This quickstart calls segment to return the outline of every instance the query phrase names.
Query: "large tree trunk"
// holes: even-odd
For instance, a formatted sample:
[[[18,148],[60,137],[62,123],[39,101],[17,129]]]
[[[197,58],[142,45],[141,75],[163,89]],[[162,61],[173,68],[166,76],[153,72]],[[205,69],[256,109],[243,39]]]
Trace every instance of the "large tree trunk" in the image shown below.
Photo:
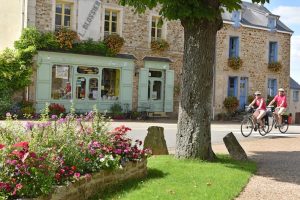
[[[180,20],[184,28],[184,59],[181,83],[181,101],[179,109],[179,114],[178,129],[176,141],[176,158],[195,158],[205,160],[215,160],[215,155],[211,146],[211,117],[212,109],[213,71],[215,56],[216,32],[222,27],[222,20],[221,15],[214,20],[196,20],[194,19]]]

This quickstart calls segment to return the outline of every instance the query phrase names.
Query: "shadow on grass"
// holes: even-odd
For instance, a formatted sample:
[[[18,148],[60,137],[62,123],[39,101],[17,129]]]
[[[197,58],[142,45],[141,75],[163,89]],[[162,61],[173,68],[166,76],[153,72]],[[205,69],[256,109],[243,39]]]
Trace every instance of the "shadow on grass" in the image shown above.
[[[234,160],[228,155],[217,155],[217,159],[212,163],[219,163],[225,166],[226,167],[234,169],[246,171],[252,173],[252,174],[256,172],[257,168],[256,164],[255,162],[251,160],[243,161]]]
[[[106,200],[110,199],[115,196],[119,194],[121,195],[125,193],[127,193],[133,190],[138,190],[136,189],[142,188],[144,183],[151,180],[160,179],[165,177],[169,174],[153,168],[148,168],[147,175],[147,177],[139,179],[133,179],[120,183],[119,184],[107,189],[105,189],[105,191],[100,192],[94,196],[88,199],[91,200]]]

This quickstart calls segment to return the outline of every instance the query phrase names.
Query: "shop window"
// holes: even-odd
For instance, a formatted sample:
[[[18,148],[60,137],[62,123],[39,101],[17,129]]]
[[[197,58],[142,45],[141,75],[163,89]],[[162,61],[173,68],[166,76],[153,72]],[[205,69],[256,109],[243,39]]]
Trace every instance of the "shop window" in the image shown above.
[[[119,19],[119,11],[107,9],[105,9],[105,13],[104,30],[104,34],[105,36],[113,34],[118,34],[119,30],[117,29],[119,29],[118,25],[119,27],[118,17]]]
[[[150,71],[149,73],[149,77],[156,77],[161,78],[162,76],[162,71]]]
[[[66,28],[70,28],[71,26],[71,21],[72,15],[71,17],[72,9],[72,4],[70,3],[57,2],[56,4],[55,11],[55,30],[57,30],[63,27]]]
[[[152,99],[153,100],[161,100],[162,98],[161,99],[162,91],[162,82],[160,81],[154,81],[153,84]]]
[[[81,99],[84,100],[86,96],[86,78],[82,77],[78,77],[76,81],[76,97],[77,99]]]
[[[51,94],[51,98],[54,99],[71,99],[72,97],[72,91],[70,78],[71,66],[65,65],[53,65],[52,68],[52,77]]]
[[[120,70],[116,69],[103,68],[102,75],[101,94],[101,99],[104,100],[117,100],[119,99],[120,87]]]
[[[93,78],[89,79],[89,99],[92,100],[97,100],[98,98],[98,79],[96,78]]]
[[[162,38],[162,23],[160,22],[161,18],[159,17],[154,16],[152,17],[151,30],[151,35],[152,41],[154,41]]]
[[[96,67],[90,67],[82,66],[78,66],[77,68],[77,72],[81,74],[97,74],[99,73],[99,69]]]

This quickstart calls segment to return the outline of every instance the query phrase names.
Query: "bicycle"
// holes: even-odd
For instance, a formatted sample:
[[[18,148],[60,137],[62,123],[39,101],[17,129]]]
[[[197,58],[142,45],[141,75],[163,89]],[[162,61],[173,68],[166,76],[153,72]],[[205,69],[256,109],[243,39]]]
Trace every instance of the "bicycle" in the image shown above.
[[[267,116],[272,118],[272,122],[267,131],[267,133],[270,133],[272,130],[274,126],[275,130],[277,127],[281,133],[286,133],[289,127],[288,119],[288,115],[284,114],[283,116],[282,114],[282,123],[279,127],[278,122],[276,119],[274,111],[275,111],[275,110],[274,106],[268,106],[267,109]]]
[[[244,115],[244,118],[241,123],[241,132],[244,137],[246,137],[250,136],[253,130],[255,131],[258,130],[258,131],[261,136],[265,136],[268,132],[266,131],[269,130],[269,124],[267,119],[266,121],[266,117],[267,116],[263,117],[262,122],[263,120],[264,126],[262,127],[260,127],[258,123],[254,124],[253,114],[255,111],[256,110],[252,107],[250,107],[246,106],[246,109],[245,109],[247,113],[245,117]]]

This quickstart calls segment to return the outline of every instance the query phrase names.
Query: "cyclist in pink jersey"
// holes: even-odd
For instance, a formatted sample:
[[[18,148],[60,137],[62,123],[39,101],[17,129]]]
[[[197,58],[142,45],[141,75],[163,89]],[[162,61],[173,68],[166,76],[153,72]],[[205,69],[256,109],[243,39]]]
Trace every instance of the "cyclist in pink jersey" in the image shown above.
[[[278,93],[274,98],[269,104],[268,106],[270,106],[276,102],[277,106],[275,109],[275,117],[278,122],[278,126],[281,126],[282,122],[282,115],[286,112],[287,108],[287,100],[284,89],[283,88],[279,88],[278,91]]]
[[[252,107],[250,106],[256,105],[257,109],[256,110],[253,114],[253,118],[256,125],[257,121],[260,125],[260,127],[264,127],[263,126],[262,118],[265,116],[266,112],[266,103],[264,99],[262,98],[261,93],[262,92],[256,91],[255,94],[255,98],[251,103],[249,106]]]

